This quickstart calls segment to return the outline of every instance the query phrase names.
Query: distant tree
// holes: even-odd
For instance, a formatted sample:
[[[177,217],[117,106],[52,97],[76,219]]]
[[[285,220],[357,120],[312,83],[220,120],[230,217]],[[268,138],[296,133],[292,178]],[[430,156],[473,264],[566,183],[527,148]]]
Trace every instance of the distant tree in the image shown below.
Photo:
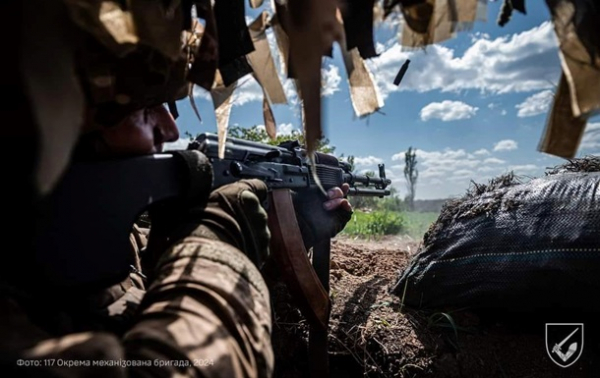
[[[418,176],[418,171],[416,167],[417,163],[416,154],[416,150],[413,150],[412,146],[405,152],[405,161],[404,174],[407,184],[408,193],[405,199],[407,204],[408,209],[413,210],[414,206],[414,201],[415,195]]]

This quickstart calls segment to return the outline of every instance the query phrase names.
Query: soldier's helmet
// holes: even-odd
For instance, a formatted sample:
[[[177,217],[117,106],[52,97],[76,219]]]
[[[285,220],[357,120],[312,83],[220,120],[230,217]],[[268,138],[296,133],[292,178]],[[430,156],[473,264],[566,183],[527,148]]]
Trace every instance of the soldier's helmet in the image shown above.
[[[38,191],[42,194],[49,192],[57,183],[68,164],[71,153],[82,131],[84,116],[88,109],[93,109],[93,123],[102,127],[109,127],[119,122],[134,110],[166,103],[173,103],[189,95],[190,86],[186,78],[189,66],[190,48],[186,41],[186,31],[190,29],[190,10],[181,8],[184,2],[155,0],[133,1],[69,0],[32,0],[23,3],[22,55],[20,71],[29,99],[29,107],[35,113],[34,122],[39,134],[40,154],[35,179]]]

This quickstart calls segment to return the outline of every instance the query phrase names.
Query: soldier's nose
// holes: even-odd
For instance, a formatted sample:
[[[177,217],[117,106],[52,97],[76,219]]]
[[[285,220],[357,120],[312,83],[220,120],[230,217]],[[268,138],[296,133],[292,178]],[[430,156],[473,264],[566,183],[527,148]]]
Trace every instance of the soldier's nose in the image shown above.
[[[174,142],[178,140],[179,138],[179,131],[175,122],[169,113],[170,120],[163,122],[161,122],[162,127],[163,141],[164,142]]]
[[[175,121],[170,112],[169,112],[163,107],[161,107],[158,113],[158,117],[155,128],[156,138],[156,143],[174,142],[179,139],[179,131],[175,122]]]

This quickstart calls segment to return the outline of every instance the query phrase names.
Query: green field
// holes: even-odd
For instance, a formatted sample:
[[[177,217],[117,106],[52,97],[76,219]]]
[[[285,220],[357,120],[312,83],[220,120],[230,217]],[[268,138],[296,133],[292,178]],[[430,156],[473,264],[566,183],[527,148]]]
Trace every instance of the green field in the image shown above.
[[[352,236],[357,236],[363,238],[376,238],[385,235],[407,235],[415,239],[421,239],[430,226],[438,218],[438,213],[402,212],[380,210],[369,212],[365,212],[360,210],[356,210],[352,218],[345,227],[343,233]]]
[[[406,220],[404,229],[402,233],[410,236],[415,239],[421,239],[431,224],[437,220],[439,213],[431,212],[405,212],[403,214]]]

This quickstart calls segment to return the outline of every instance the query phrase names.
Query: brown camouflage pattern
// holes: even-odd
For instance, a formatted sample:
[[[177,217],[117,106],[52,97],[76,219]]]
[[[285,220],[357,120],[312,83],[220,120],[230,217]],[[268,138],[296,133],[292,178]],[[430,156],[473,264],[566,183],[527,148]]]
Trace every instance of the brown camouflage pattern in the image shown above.
[[[137,274],[97,295],[74,300],[77,308],[86,307],[87,311],[73,312],[44,300],[26,294],[9,287],[0,288],[0,358],[4,377],[31,376],[80,377],[271,377],[273,370],[274,360],[271,342],[271,312],[268,289],[255,265],[239,250],[224,242],[189,236],[171,247],[157,263],[156,277],[145,292]]]

